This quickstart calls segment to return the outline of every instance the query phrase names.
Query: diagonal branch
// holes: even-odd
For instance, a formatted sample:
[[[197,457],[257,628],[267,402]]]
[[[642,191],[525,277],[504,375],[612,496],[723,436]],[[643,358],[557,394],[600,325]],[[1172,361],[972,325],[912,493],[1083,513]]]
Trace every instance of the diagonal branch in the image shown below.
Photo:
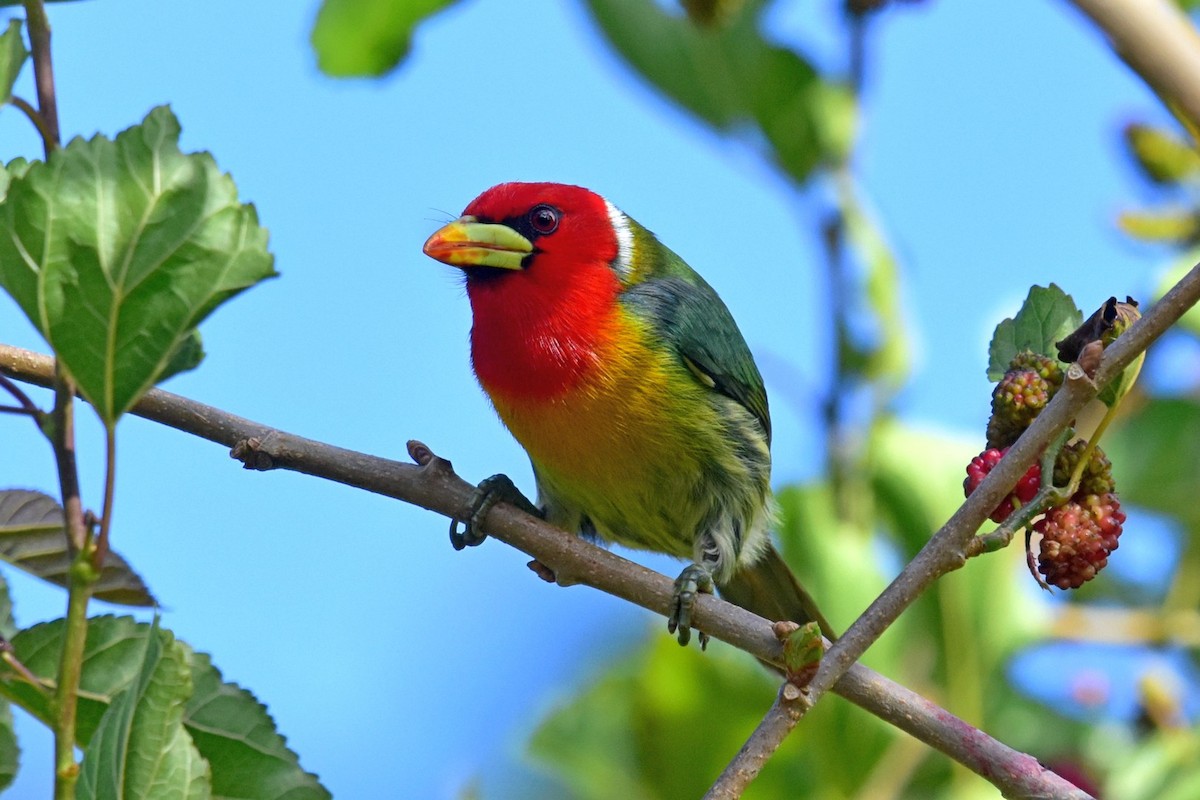
[[[991,512],[1055,436],[1069,425],[1081,409],[1200,299],[1200,265],[1196,265],[1137,322],[1104,351],[1104,357],[1093,382],[1085,377],[1068,381],[984,481],[838,641],[830,648],[809,688],[815,702],[823,692],[833,687],[840,677],[923,591],[942,575],[962,566],[970,554],[972,538]]]
[[[234,449],[233,455],[252,470],[289,469],[399,499],[453,518],[463,516],[469,508],[476,488],[455,475],[450,464],[414,441],[409,448],[418,465],[397,462],[298,437],[161,390],[153,390],[132,409],[133,413]],[[1039,764],[1036,759],[1004,745],[917,694],[860,665],[854,663],[832,684],[833,691],[975,771],[1013,798],[1057,797],[1084,800],[1089,796]],[[490,535],[527,553],[552,570],[562,583],[583,583],[665,616],[669,613],[673,591],[672,580],[501,503],[487,514],[485,526]],[[698,628],[765,661],[782,665],[782,647],[768,621],[712,595],[699,596],[695,612]],[[53,377],[53,361],[49,357],[0,344],[0,373],[27,382],[46,386]],[[988,491],[986,482],[975,494]]]

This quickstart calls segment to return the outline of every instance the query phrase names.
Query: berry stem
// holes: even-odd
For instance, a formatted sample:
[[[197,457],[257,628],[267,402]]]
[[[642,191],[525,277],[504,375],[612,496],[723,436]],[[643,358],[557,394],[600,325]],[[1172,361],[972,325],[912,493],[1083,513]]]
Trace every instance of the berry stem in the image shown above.
[[[1116,411],[1121,403],[1119,399],[1110,406],[1090,438],[1073,471],[1068,486],[1064,488],[1069,490],[1072,495],[1078,487],[1084,471],[1089,463],[1092,455],[1102,435],[1115,416]]]

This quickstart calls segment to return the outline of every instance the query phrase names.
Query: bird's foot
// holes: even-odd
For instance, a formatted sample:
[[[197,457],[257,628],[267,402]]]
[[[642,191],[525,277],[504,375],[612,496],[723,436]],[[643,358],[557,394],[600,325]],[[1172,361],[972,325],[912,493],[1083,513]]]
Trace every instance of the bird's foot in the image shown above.
[[[701,593],[712,594],[714,590],[714,582],[708,570],[700,564],[693,563],[687,566],[675,581],[671,615],[668,620],[668,631],[676,634],[680,645],[685,646],[689,643],[691,636],[691,617],[697,594]],[[709,636],[703,632],[698,632],[698,640],[702,650],[706,648]]]
[[[503,474],[496,474],[482,481],[477,487],[471,502],[469,515],[463,519],[455,518],[451,520],[449,535],[452,546],[458,551],[470,546],[477,546],[485,540],[487,535],[482,529],[483,522],[491,508],[498,502],[506,502],[534,516],[542,517],[543,513],[518,489],[509,477]],[[458,530],[461,522],[462,530]]]

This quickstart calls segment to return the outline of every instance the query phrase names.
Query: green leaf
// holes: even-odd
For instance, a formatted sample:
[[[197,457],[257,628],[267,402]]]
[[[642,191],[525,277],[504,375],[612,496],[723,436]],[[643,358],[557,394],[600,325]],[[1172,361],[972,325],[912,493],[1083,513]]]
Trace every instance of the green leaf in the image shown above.
[[[1200,247],[1193,247],[1178,257],[1160,280],[1155,295],[1155,300],[1159,299],[1186,275],[1200,259]],[[1176,326],[1200,337],[1200,306],[1191,306],[1180,319]]]
[[[989,349],[988,378],[994,382],[1002,378],[1013,356],[1024,349],[1057,358],[1055,343],[1069,334],[1084,321],[1072,298],[1054,284],[1047,287],[1033,286],[1016,317],[1005,319],[996,327]]]
[[[249,691],[224,681],[207,654],[191,653],[191,665],[194,690],[186,710],[184,723],[200,751],[212,766],[214,794],[224,797],[285,798],[289,800],[327,800],[331,796],[314,775],[303,770],[295,753],[288,748],[267,711]]]
[[[99,136],[89,140],[76,139],[10,182],[6,198],[0,206],[0,281],[43,335],[104,422],[111,425],[159,379],[197,325],[222,302],[273,274],[265,229],[259,227],[254,207],[239,203],[232,179],[220,173],[209,154],[184,155],[178,148],[179,124],[168,108],[154,108],[142,124],[122,132],[114,142]]]
[[[4,202],[10,182],[13,178],[23,176],[31,164],[23,158],[15,158],[6,165],[0,166],[0,202]]]
[[[0,792],[10,786],[16,776],[19,765],[20,749],[13,726],[13,719],[9,702],[5,700],[0,700]],[[9,641],[16,635],[16,626],[12,613],[12,601],[7,582],[0,574],[0,636]]]
[[[1148,178],[1157,183],[1174,184],[1200,173],[1200,153],[1189,143],[1163,130],[1144,124],[1133,123],[1126,126],[1124,133],[1126,146],[1131,156]]]
[[[850,146],[856,108],[851,94],[842,88],[823,82],[814,67],[797,52],[769,43],[759,31],[757,18],[762,3],[749,3],[718,29],[699,29],[685,17],[668,13],[659,4],[645,0],[588,0],[587,4],[600,29],[623,58],[660,91],[717,130],[727,133],[742,133],[749,124],[768,142],[773,159],[797,182],[803,182],[820,162],[841,162]]]
[[[214,796],[232,798],[278,798],[282,800],[325,800],[331,796],[314,775],[305,772],[263,706],[247,691],[224,680],[207,655],[191,651],[185,646],[193,689],[183,714],[183,723],[203,758],[210,764]],[[128,617],[101,616],[90,619],[84,658],[78,714],[78,740],[87,747],[110,703],[135,680],[151,626]],[[18,656],[37,677],[50,681],[57,673],[63,623],[59,620],[25,630],[13,639]],[[9,680],[5,693],[20,699],[23,706],[47,722],[52,714],[46,698],[19,681]]]
[[[30,574],[66,589],[71,559],[63,526],[63,512],[61,507],[50,495],[28,490],[0,490],[0,558]],[[98,599],[117,604],[147,607],[158,604],[141,578],[119,554],[110,551],[105,559],[94,595]]]
[[[1104,446],[1113,464],[1114,475],[1123,501],[1167,514],[1192,527],[1200,526],[1200,506],[1195,501],[1200,495],[1200,404],[1193,399],[1153,399],[1126,417],[1121,425],[1105,435]]]
[[[907,378],[911,362],[908,328],[904,320],[900,271],[891,247],[884,236],[878,220],[860,201],[854,187],[846,181],[838,194],[846,231],[846,238],[866,273],[863,296],[871,313],[872,345],[861,371],[867,377],[897,388]]]
[[[7,31],[0,35],[0,104],[6,103],[12,98],[12,89],[29,54],[24,42],[21,32],[22,22],[18,19],[9,20]]]
[[[367,77],[383,75],[397,66],[408,54],[414,29],[426,18],[454,4],[457,0],[324,0],[318,13],[311,35],[311,42],[317,57],[319,68],[328,75],[339,77]]]
[[[184,707],[192,692],[192,683],[186,648],[168,631],[160,629],[157,617],[147,636],[139,670],[132,683],[113,700],[85,750],[76,797],[82,800],[97,798],[140,798],[198,800],[212,796],[208,767],[182,724]]]
[[[1126,234],[1132,238],[1146,242],[1178,244],[1195,242],[1200,236],[1200,218],[1194,210],[1185,209],[1145,211],[1122,211],[1117,218],[1117,225]]]

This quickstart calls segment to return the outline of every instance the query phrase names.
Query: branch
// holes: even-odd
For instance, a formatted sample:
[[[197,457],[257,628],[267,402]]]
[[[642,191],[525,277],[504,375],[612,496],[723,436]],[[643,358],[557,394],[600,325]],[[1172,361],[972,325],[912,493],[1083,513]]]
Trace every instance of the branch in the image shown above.
[[[419,465],[401,463],[329,445],[286,433],[156,388],[133,408],[132,413],[234,449],[232,454],[252,470],[287,469],[338,482],[411,503],[454,519],[469,512],[475,487],[455,475],[450,464],[416,441],[410,443],[410,453]],[[856,663],[833,682],[833,691],[945,754],[992,782],[1010,798],[1040,798],[1048,796],[1085,800],[1089,796],[1039,764],[1035,758],[1009,748],[913,692]],[[523,551],[551,569],[562,584],[583,583],[665,616],[669,613],[673,592],[673,580],[501,503],[490,509],[485,521],[486,530],[493,537]],[[704,594],[697,598],[695,613],[698,628],[767,662],[782,666],[782,646],[768,621],[716,597]],[[0,343],[0,373],[31,383],[45,386],[52,380],[53,362],[51,358]]]
[[[803,689],[787,680],[781,687],[774,702],[767,713],[738,753],[704,796],[703,800],[737,800],[756,777],[787,736],[803,716],[804,711],[801,702]]]
[[[1200,299],[1200,265],[1196,265],[1157,303],[1106,350],[1093,382],[1084,376],[1068,381],[975,491],[828,652],[810,686],[814,702],[846,672],[912,602],[940,576],[963,565],[969,554],[971,541],[979,527],[1050,442],[1067,427],[1090,400]]]
[[[1200,129],[1200,38],[1188,17],[1173,3],[1166,0],[1070,0],[1074,5],[1100,28],[1117,54],[1148,83],[1167,105],[1189,121],[1193,130]]]

